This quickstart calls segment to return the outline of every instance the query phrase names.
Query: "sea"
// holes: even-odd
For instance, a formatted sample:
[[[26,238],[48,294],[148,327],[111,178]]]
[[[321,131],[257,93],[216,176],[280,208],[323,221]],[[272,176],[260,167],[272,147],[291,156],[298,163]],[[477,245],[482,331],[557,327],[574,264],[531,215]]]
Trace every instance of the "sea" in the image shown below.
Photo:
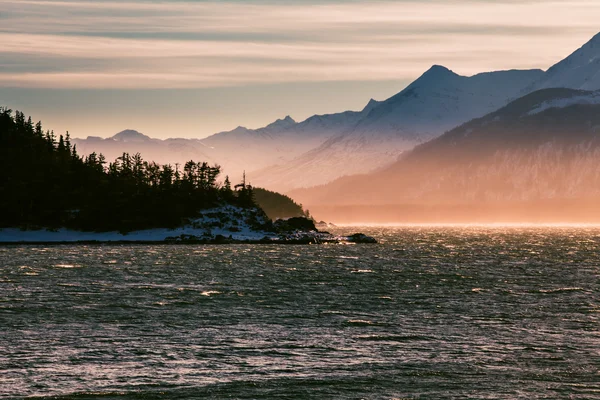
[[[334,233],[362,232],[376,237],[380,244],[316,245],[16,245],[0,246],[0,399],[382,399],[600,399],[600,227],[407,226],[335,228]]]

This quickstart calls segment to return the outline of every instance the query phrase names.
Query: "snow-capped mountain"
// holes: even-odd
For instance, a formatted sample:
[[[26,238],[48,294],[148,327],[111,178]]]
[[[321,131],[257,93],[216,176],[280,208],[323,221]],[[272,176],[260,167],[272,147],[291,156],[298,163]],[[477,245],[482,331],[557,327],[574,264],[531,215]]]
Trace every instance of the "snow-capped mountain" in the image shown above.
[[[390,136],[422,137],[426,135],[437,135],[473,118],[484,115],[506,104],[508,99],[515,96],[525,86],[544,74],[541,70],[520,71],[516,70],[484,73],[469,77],[461,76],[444,67],[436,65],[432,67],[418,79],[401,92],[375,107],[364,120],[360,121],[354,130],[362,136],[377,136],[383,133]]]
[[[317,218],[337,220],[329,214],[319,214],[319,206],[325,205],[338,207],[362,205],[366,207],[403,206],[406,214],[414,206],[438,210],[442,207],[447,214],[449,209],[464,207],[465,211],[472,207],[472,213],[478,207],[487,207],[495,212],[507,212],[506,207],[515,207],[525,213],[535,213],[546,207],[548,212],[559,212],[561,207],[595,204],[600,200],[600,91],[592,92],[568,89],[544,89],[519,98],[497,111],[462,125],[431,141],[416,147],[388,168],[369,174],[343,178],[324,186],[291,192],[293,198],[308,207]]]
[[[333,136],[319,146],[288,163],[254,172],[250,175],[254,183],[279,190],[287,190],[298,187],[307,187],[329,182],[341,176],[367,172],[388,165],[396,160],[399,154],[459,124],[497,109],[505,104],[525,87],[543,75],[542,70],[504,71],[479,74],[471,77],[461,76],[444,67],[436,65],[398,94],[382,102],[370,102],[361,113],[362,117],[355,124]]]
[[[460,76],[441,66],[434,66],[404,90],[387,100],[372,106],[369,112],[353,128],[334,136],[319,147],[304,154],[292,162],[257,172],[254,180],[262,185],[280,190],[288,190],[295,187],[306,187],[326,183],[340,176],[366,172],[380,168],[393,162],[399,154],[430,138],[435,137],[460,124],[493,111],[506,104],[511,100],[543,88],[566,88],[588,90],[600,90],[600,32],[578,50],[546,71],[537,70],[525,71],[507,71],[484,73],[469,77]]]
[[[467,121],[498,109],[514,99],[542,88],[563,87],[578,89],[600,89],[600,33],[581,48],[545,72],[538,70],[517,70],[483,73],[469,77],[461,76],[442,66],[434,66],[398,94],[384,101],[371,100],[363,110],[313,116],[299,123],[288,116],[260,129],[237,128],[231,131],[218,133],[202,140],[172,139],[162,141],[133,133],[124,133],[107,140],[92,138],[77,142],[79,152],[101,151],[111,160],[125,151],[132,153],[141,152],[145,158],[160,162],[183,163],[191,158],[221,164],[225,173],[235,179],[245,171],[252,184],[278,190],[285,190],[322,184],[343,176],[380,169],[394,162],[402,153]]]
[[[226,171],[240,175],[244,171],[258,170],[275,165],[285,164],[304,153],[318,146],[328,139],[354,126],[363,116],[363,112],[348,112],[326,115],[315,115],[302,122],[298,123],[288,116],[264,127],[255,130],[239,127],[231,131],[218,133],[200,141],[209,149],[213,157],[217,159]]]
[[[524,90],[524,94],[537,90],[547,88],[568,88],[586,90],[600,90],[600,32],[588,42],[565,59],[554,65],[538,80]]]
[[[161,163],[182,164],[189,160],[204,161],[222,166],[223,176],[227,174],[234,180],[240,179],[244,171],[250,171],[285,163],[318,146],[331,137],[354,126],[367,110],[360,112],[350,111],[328,115],[315,115],[298,124],[289,116],[258,129],[250,129],[243,127],[238,127],[233,130],[215,134],[204,139],[191,139],[175,138],[163,140],[151,138],[135,130],[125,130],[109,138],[89,137],[85,139],[73,139],[80,154],[88,154],[92,152],[103,153],[109,162],[120,156],[125,152],[132,154],[139,152],[146,159]],[[377,104],[373,99],[369,106]]]

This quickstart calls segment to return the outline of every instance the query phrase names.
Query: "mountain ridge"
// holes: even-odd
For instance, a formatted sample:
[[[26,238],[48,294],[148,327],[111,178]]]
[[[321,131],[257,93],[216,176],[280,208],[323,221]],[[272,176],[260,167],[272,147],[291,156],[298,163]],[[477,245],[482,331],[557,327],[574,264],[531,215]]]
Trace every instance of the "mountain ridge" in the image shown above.
[[[575,52],[545,71],[539,69],[484,72],[470,76],[462,76],[443,66],[435,64],[401,91],[385,100],[379,101],[371,99],[362,110],[312,116],[298,122],[287,116],[258,129],[238,127],[230,131],[220,132],[203,139],[168,139],[164,141],[168,155],[158,153],[159,144],[155,142],[156,152],[163,162],[171,162],[181,155],[201,156],[222,165],[226,174],[239,177],[245,170],[254,184],[281,191],[327,183],[341,176],[368,172],[391,164],[405,152],[474,118],[481,117],[535,90],[560,83],[578,88],[597,85],[600,90],[600,32]],[[86,143],[90,149],[101,144],[97,139]],[[126,149],[135,147],[130,143]]]
[[[576,89],[589,90],[600,90],[600,32],[582,46],[564,59],[550,67],[539,81],[535,82],[524,91],[532,92],[539,89],[564,87]]]
[[[139,132],[139,131],[131,129],[125,129],[110,137],[109,140],[121,141],[122,142],[143,142],[153,140],[152,138]]]
[[[329,138],[320,145],[283,165],[270,167],[250,173],[252,180],[263,186],[283,191],[326,183],[340,176],[366,172],[380,168],[395,161],[402,152],[430,139],[461,123],[494,110],[503,105],[527,83],[532,81],[541,74],[542,70],[514,70],[485,73],[467,77],[459,75],[444,67],[435,65],[396,95],[365,108],[367,112],[351,127]],[[496,89],[489,90],[490,85]]]
[[[392,205],[403,206],[403,210],[415,210],[406,205],[417,205],[423,209],[443,209],[442,216],[447,217],[458,207],[487,207],[514,217],[516,209],[535,215],[537,205],[551,206],[545,218],[555,214],[568,219],[582,204],[589,208],[594,201],[600,200],[600,91],[583,91],[574,89],[552,88],[530,93],[483,117],[471,120],[437,138],[416,147],[390,166],[375,173],[341,178],[329,184],[309,189],[291,191],[288,194],[309,208],[317,218],[333,219],[334,207],[387,207]],[[396,216],[400,221],[410,219],[411,214]],[[461,221],[468,220],[468,212],[460,217]],[[319,214],[319,210],[327,209],[330,214]],[[353,208],[353,216],[361,213]],[[346,220],[332,219],[336,222],[349,222]],[[422,220],[427,220],[427,215],[421,215]],[[371,209],[371,218],[377,214]]]

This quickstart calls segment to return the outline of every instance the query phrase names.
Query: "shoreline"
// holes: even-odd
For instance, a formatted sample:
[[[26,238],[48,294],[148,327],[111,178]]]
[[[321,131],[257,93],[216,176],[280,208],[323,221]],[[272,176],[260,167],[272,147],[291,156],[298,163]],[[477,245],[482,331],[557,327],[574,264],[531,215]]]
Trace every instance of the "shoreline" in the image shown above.
[[[264,236],[261,238],[236,238],[219,235],[212,237],[199,237],[184,235],[177,237],[169,237],[159,240],[146,240],[142,239],[134,240],[119,239],[115,240],[100,239],[46,240],[0,240],[0,247],[21,246],[32,246],[36,245],[47,246],[82,245],[95,245],[99,246],[110,245],[118,246],[133,245],[243,245],[311,245],[334,244],[377,244],[377,240],[372,237],[359,233],[346,236],[339,236],[324,232],[312,231],[308,232],[297,232],[275,236]]]
[[[188,221],[185,225],[174,228],[152,228],[126,232],[114,231],[83,231],[66,228],[47,228],[21,229],[16,227],[0,229],[0,246],[15,245],[107,244],[124,245],[138,244],[147,245],[190,244],[314,244],[351,242],[356,243],[377,243],[375,239],[359,233],[351,235],[337,235],[318,230],[312,222],[303,218],[292,218],[283,221],[279,220],[273,223],[256,209],[242,209],[238,207],[226,206],[204,210],[196,219]]]
[[[374,244],[378,242],[356,242],[345,240],[327,240],[323,241],[311,240],[230,240],[224,241],[208,240],[176,241],[94,241],[86,240],[84,241],[28,241],[0,242],[0,247],[23,246],[53,246],[76,245],[107,246],[152,245],[176,246],[189,245],[310,245],[341,244]]]
[[[356,244],[355,242],[339,241],[314,242],[304,241],[266,241],[256,240],[240,241],[238,240],[222,242],[216,241],[178,241],[174,242],[166,241],[70,241],[34,242],[30,241],[24,242],[0,242],[0,247],[23,246],[37,246],[41,245],[46,246],[81,245],[98,246],[107,246],[150,245],[178,246],[189,245],[313,245],[336,244]]]

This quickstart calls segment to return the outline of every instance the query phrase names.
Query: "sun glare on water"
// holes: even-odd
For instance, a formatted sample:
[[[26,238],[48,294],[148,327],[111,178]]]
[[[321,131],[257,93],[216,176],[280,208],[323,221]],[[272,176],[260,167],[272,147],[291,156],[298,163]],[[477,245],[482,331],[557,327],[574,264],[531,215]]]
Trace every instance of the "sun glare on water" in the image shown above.
[[[600,228],[600,223],[535,223],[521,222],[491,223],[392,223],[370,222],[362,222],[358,223],[336,223],[335,225],[339,227],[376,227],[395,228],[393,227],[404,228],[416,227],[423,228],[487,228],[491,229],[518,228],[568,228],[589,229]]]

